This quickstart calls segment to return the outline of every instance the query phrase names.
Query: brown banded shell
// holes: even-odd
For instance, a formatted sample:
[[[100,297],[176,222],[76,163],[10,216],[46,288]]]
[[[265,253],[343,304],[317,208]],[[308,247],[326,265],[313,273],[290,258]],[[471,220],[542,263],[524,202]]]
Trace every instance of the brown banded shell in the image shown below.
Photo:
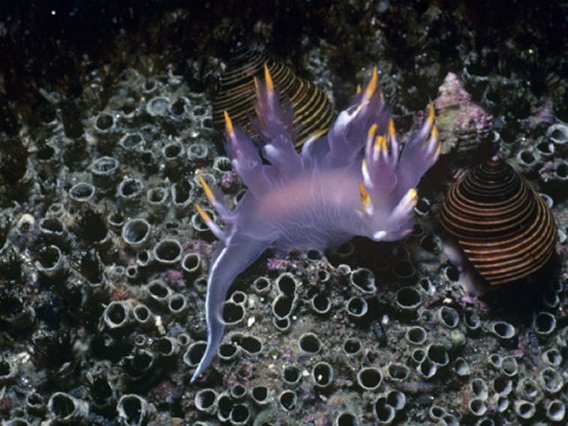
[[[488,283],[495,286],[515,282],[531,275],[544,266],[550,259],[554,251],[556,234],[556,228],[552,213],[544,201],[530,186],[528,182],[501,159],[494,157],[471,171],[451,187],[445,199],[441,213],[441,223],[448,232],[455,237],[468,260]]]
[[[294,113],[293,125],[295,132],[295,146],[299,147],[314,133],[325,132],[329,129],[334,117],[333,106],[324,91],[308,80],[298,77],[291,68],[280,62],[272,60],[258,52],[247,50],[234,56],[229,62],[225,71],[221,76],[218,94],[213,102],[213,124],[220,130],[224,130],[224,111],[228,112],[233,122],[238,125],[251,137],[258,136],[249,118],[255,116],[254,105],[256,94],[254,77],[262,78],[264,65],[268,67],[274,83],[280,95],[280,101],[284,104],[290,106]]]

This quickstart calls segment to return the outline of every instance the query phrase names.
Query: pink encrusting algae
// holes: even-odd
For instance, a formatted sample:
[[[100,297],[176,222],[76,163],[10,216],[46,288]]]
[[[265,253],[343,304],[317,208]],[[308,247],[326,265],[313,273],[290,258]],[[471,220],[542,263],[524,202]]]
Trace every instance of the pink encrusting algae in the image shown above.
[[[234,126],[226,112],[226,149],[232,160],[232,164],[248,190],[233,211],[228,209],[219,190],[211,187],[201,179],[207,197],[225,224],[224,228],[219,227],[200,206],[196,206],[203,219],[221,242],[211,261],[206,298],[206,316],[208,336],[206,350],[191,380],[195,381],[212,362],[224,332],[222,309],[228,289],[234,279],[270,247],[278,254],[284,254],[293,249],[325,249],[339,246],[355,236],[364,236],[376,241],[393,241],[404,237],[412,228],[412,212],[417,200],[416,186],[424,173],[436,162],[440,150],[433,105],[429,104],[427,120],[404,144],[399,144],[389,110],[378,87],[376,68],[366,87],[357,94],[354,105],[341,112],[325,136],[315,135],[304,144],[300,152],[296,151],[293,144],[292,111],[285,110],[280,104],[270,75],[266,67],[264,84],[257,83],[256,127],[264,142],[260,149],[244,132]]]

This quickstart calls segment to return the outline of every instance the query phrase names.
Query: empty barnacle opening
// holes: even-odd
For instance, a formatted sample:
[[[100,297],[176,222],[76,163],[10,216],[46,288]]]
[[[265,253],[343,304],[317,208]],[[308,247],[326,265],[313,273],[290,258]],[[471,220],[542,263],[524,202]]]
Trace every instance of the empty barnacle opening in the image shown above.
[[[289,297],[285,295],[281,294],[275,300],[272,306],[273,306],[272,310],[274,315],[277,319],[281,319],[289,317],[293,310],[294,306],[295,299]]]
[[[119,231],[125,223],[125,219],[123,215],[120,211],[111,211],[107,216],[107,221],[110,227],[115,231]]]
[[[113,301],[107,305],[103,313],[103,317],[102,317],[105,327],[110,331],[122,331],[128,327],[130,323],[131,311],[131,306],[127,303],[123,301]]]
[[[344,342],[343,347],[343,351],[348,355],[355,355],[359,354],[362,350],[363,346],[362,347],[362,343],[359,339],[353,338],[349,338]]]
[[[377,390],[380,386],[383,378],[380,370],[374,367],[362,367],[357,373],[357,382],[360,387],[365,390],[373,391]]]
[[[421,306],[422,302],[422,298],[419,292],[415,288],[411,287],[403,287],[396,291],[396,306],[399,311],[403,314],[410,315],[416,315],[417,310]]]
[[[195,405],[198,411],[209,413],[214,413],[216,410],[216,406],[218,398],[217,394],[214,390],[209,388],[205,388],[198,391],[195,396]]]
[[[156,340],[152,343],[152,349],[161,357],[168,358],[173,357],[177,355],[179,351],[179,344],[176,338],[169,337],[163,337]]]
[[[291,390],[285,390],[278,396],[278,400],[282,408],[286,411],[291,411],[295,409],[296,408],[297,400],[297,395],[295,391]]]
[[[63,259],[64,255],[59,247],[54,245],[48,245],[50,246],[41,247],[37,252],[37,266],[39,271],[49,276],[62,271],[63,265]]]
[[[423,327],[417,326],[411,326],[406,332],[405,337],[407,341],[415,345],[423,345],[426,341],[428,336],[426,331]]]
[[[331,308],[332,304],[330,298],[322,294],[319,294],[312,297],[310,301],[310,305],[314,311],[318,314],[325,314],[329,312]]]
[[[146,289],[148,298],[159,306],[166,306],[172,293],[171,289],[167,286],[165,282],[159,279],[156,279],[147,284]]]
[[[330,363],[324,362],[319,362],[314,365],[311,373],[312,379],[314,383],[317,388],[323,389],[327,388],[331,386],[334,380],[334,370]]]
[[[237,290],[232,293],[230,297],[230,300],[235,303],[244,306],[242,307],[246,306],[247,298],[247,294],[241,290]]]
[[[239,350],[240,351],[238,346],[232,343],[223,343],[219,346],[218,353],[218,354],[223,361],[231,361],[236,358],[239,354]]]
[[[168,195],[168,192],[166,188],[158,187],[156,188],[150,188],[147,192],[147,201],[152,205],[160,205],[164,204],[167,199]]]
[[[205,353],[206,343],[205,341],[198,341],[190,344],[183,356],[183,362],[188,366],[192,368],[196,368],[204,353]]]
[[[290,298],[294,298],[298,284],[295,278],[289,273],[286,273],[279,276],[276,280],[276,284],[277,288],[281,294]]]
[[[126,423],[133,424],[143,424],[149,413],[150,409],[146,400],[138,395],[134,394],[124,394],[119,398],[117,405],[117,413],[120,420]]]
[[[173,203],[175,208],[180,210],[180,213],[184,213],[186,207],[190,205],[190,204],[193,199],[193,192],[196,186],[188,179],[183,179],[179,181],[174,183],[171,188],[172,198]]]
[[[239,325],[245,318],[246,312],[243,306],[232,301],[228,301],[224,303],[223,316],[223,320],[226,326]]]
[[[316,334],[312,333],[306,333],[301,335],[298,341],[299,349],[304,353],[308,355],[313,355],[319,353],[322,349],[322,343]]]
[[[270,290],[271,286],[271,282],[267,277],[261,276],[260,276],[253,281],[252,286],[253,290],[258,294],[260,295],[267,294]]]
[[[112,115],[105,112],[101,112],[95,121],[95,127],[97,131],[102,132],[106,132],[110,130],[113,126],[114,124],[114,118]]]
[[[406,380],[410,375],[410,371],[408,367],[404,364],[396,362],[390,362],[386,367],[386,377],[390,380],[394,382],[402,382]]]
[[[289,365],[284,367],[282,371],[282,378],[285,383],[291,386],[295,386],[299,384],[302,378],[301,371],[299,367],[295,365]]]
[[[373,411],[375,420],[377,420],[379,424],[391,424],[394,420],[396,416],[396,411],[391,405],[386,402],[386,398],[384,396],[380,396],[373,402]]]
[[[251,415],[250,408],[244,404],[236,404],[231,411],[230,420],[231,424],[238,425],[246,425],[250,419]]]
[[[251,355],[257,355],[263,352],[263,344],[256,336],[248,334],[236,332],[230,336],[230,341],[232,342],[248,354]]]
[[[160,264],[168,266],[177,265],[181,260],[183,252],[183,248],[181,244],[177,239],[169,238],[165,238],[157,243],[154,247],[152,252],[155,260]]]
[[[370,270],[366,268],[357,268],[351,272],[351,282],[355,287],[358,290],[365,295],[371,295],[375,293],[377,289],[375,283],[375,277],[374,273]]]
[[[460,321],[459,315],[457,311],[453,308],[446,306],[442,306],[444,307],[439,308],[436,313],[436,317],[440,324],[448,329],[452,329],[457,327]]]
[[[171,313],[175,316],[181,316],[186,314],[189,307],[187,298],[182,294],[172,294],[168,301],[168,308]]]
[[[142,218],[136,218],[127,221],[122,228],[121,236],[125,244],[137,250],[139,250],[149,245],[152,227],[149,222]]]
[[[187,155],[190,165],[197,165],[207,159],[209,155],[209,148],[207,145],[200,143],[193,143],[189,146]]]
[[[79,182],[70,188],[69,192],[69,196],[74,202],[81,203],[85,203],[91,201],[95,195],[96,189],[93,185],[87,182]]]
[[[287,316],[282,318],[274,317],[273,320],[273,324],[276,330],[280,331],[281,332],[288,332],[291,326],[291,322],[290,318]]]
[[[152,325],[153,319],[153,315],[149,308],[145,304],[140,303],[134,306],[132,310],[133,318],[137,325],[143,327],[148,327]]]
[[[367,314],[368,310],[368,304],[366,300],[360,297],[352,297],[346,302],[345,308],[349,316],[354,320],[361,319]]]
[[[270,398],[270,392],[267,386],[263,385],[258,385],[253,387],[250,391],[251,398],[252,398],[254,402],[258,405],[263,405],[269,402]]]

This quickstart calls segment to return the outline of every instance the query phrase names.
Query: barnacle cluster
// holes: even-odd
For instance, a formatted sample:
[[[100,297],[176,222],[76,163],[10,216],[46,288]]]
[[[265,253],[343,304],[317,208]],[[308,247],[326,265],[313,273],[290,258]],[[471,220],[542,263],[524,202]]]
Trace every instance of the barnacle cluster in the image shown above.
[[[419,15],[406,6],[365,3],[362,14],[338,3],[325,19],[328,37],[315,45],[306,36],[300,50],[316,52],[339,93],[353,93],[357,82],[347,79],[353,63],[332,41],[346,36],[359,64],[379,63],[385,96],[398,109],[393,112],[397,126],[416,129],[428,118],[417,113],[445,79],[439,63],[449,64],[464,83],[452,87],[464,97],[444,109],[434,101],[438,124],[449,110],[461,119],[463,132],[440,131],[441,142],[452,146],[438,161],[449,173],[424,177],[414,211],[416,223],[403,241],[378,243],[358,238],[330,251],[310,250],[280,256],[268,251],[234,282],[222,306],[226,333],[206,374],[190,386],[189,382],[206,349],[205,306],[207,277],[219,243],[194,206],[197,202],[212,221],[219,220],[201,186],[217,187],[229,208],[235,207],[246,193],[213,125],[212,95],[194,81],[206,78],[198,71],[204,62],[221,74],[215,54],[184,53],[185,76],[174,67],[144,57],[132,67],[91,67],[72,79],[81,90],[68,92],[62,87],[42,87],[42,113],[29,120],[28,107],[0,116],[0,423],[8,425],[111,424],[269,425],[460,424],[562,424],[566,422],[568,337],[565,263],[531,305],[520,312],[492,307],[465,292],[459,267],[447,258],[436,225],[446,187],[478,165],[476,143],[489,144],[533,189],[530,196],[541,197],[550,209],[557,227],[554,251],[565,248],[568,230],[567,197],[568,125],[549,108],[537,102],[519,78],[491,68],[496,49],[474,49],[461,39],[455,58],[442,58],[433,49],[442,38],[436,32],[448,18],[434,2]],[[503,60],[524,56],[532,64],[550,64],[549,60],[520,47]],[[553,70],[545,78],[553,100],[562,99],[562,84]],[[512,107],[520,98],[536,108],[518,111]],[[313,16],[324,17],[322,6],[315,2]],[[432,86],[424,90],[414,87],[414,79]],[[411,68],[400,58],[409,53],[413,59]],[[489,112],[496,119],[489,130]],[[257,26],[265,32],[268,20]]]

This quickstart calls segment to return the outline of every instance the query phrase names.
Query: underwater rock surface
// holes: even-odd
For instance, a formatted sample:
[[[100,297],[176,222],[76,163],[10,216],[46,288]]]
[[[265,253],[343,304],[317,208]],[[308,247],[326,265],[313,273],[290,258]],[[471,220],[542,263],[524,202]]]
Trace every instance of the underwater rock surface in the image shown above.
[[[465,293],[459,272],[444,254],[435,219],[443,196],[455,178],[478,163],[462,149],[490,137],[491,146],[545,198],[558,227],[557,251],[564,252],[568,230],[566,70],[566,12],[558,5],[518,7],[519,18],[512,22],[503,6],[491,3],[448,10],[435,1],[399,6],[388,2],[314,2],[310,7],[295,1],[284,7],[227,2],[183,8],[167,3],[158,15],[155,2],[91,9],[83,3],[52,9],[40,3],[6,10],[0,19],[0,97],[0,382],[0,420],[7,425],[43,424],[148,425],[169,424],[302,425],[562,423],[566,421],[568,336],[567,263],[533,307],[517,311],[483,302]],[[319,87],[333,88],[335,105],[341,110],[358,83],[368,80],[373,63],[379,67],[379,81],[398,126],[408,130],[420,123],[424,99],[435,99],[449,71],[458,76],[471,112],[483,113],[481,131],[447,134],[468,142],[446,152],[420,185],[415,228],[403,242],[382,244],[358,238],[333,252],[307,251],[279,259],[268,253],[233,283],[223,309],[227,332],[204,379],[191,386],[188,382],[205,349],[204,285],[217,242],[193,207],[207,204],[196,174],[220,188],[229,204],[235,205],[245,191],[222,148],[221,135],[213,129],[211,104],[219,77],[235,44],[260,43]],[[477,123],[465,110],[463,123]]]

